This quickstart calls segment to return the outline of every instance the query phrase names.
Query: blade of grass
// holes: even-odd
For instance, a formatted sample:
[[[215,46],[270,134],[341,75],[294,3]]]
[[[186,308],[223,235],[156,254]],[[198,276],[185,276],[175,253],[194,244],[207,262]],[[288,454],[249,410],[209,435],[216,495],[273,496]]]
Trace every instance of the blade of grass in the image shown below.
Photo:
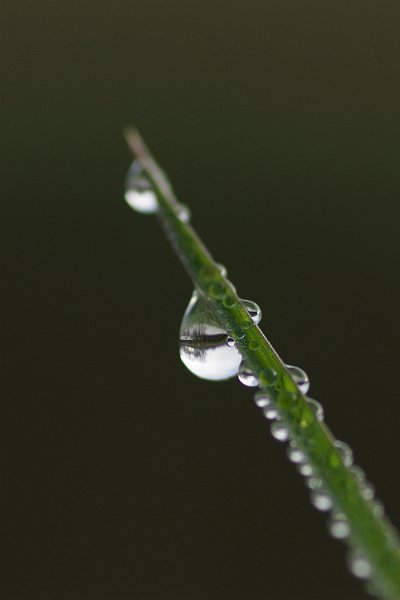
[[[143,168],[158,199],[159,207],[157,214],[166,234],[197,289],[204,296],[228,334],[235,340],[237,348],[258,380],[260,389],[265,391],[272,399],[278,412],[280,420],[289,431],[290,438],[307,458],[307,463],[311,465],[316,481],[320,480],[321,488],[328,496],[334,510],[344,515],[350,528],[349,536],[345,540],[354,555],[361,556],[370,573],[369,590],[384,600],[400,600],[400,545],[397,533],[379,509],[373,498],[367,496],[365,486],[361,485],[350,465],[346,463],[333,435],[319,417],[306,397],[297,387],[285,365],[258,326],[254,325],[231,283],[221,272],[217,264],[192,227],[180,218],[180,205],[167,178],[154,159],[136,130],[129,128],[125,132],[126,140],[134,156]],[[363,578],[362,568],[357,574]]]

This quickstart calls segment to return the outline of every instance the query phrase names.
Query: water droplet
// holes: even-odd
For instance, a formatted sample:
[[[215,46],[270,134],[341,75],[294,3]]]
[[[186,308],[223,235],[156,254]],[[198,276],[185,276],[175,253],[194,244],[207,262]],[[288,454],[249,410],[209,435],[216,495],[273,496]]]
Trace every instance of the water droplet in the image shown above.
[[[250,387],[254,387],[258,386],[258,381],[254,374],[244,361],[242,361],[239,368],[238,377],[240,382],[244,385]]]
[[[270,405],[271,404],[271,400],[269,396],[263,391],[259,391],[255,393],[254,399],[255,403],[258,407],[263,408]]]
[[[301,368],[294,366],[290,365],[286,365],[286,367],[297,386],[302,393],[306,394],[309,389],[310,385],[309,379],[307,375]]]
[[[312,466],[308,463],[303,463],[305,464],[300,464],[298,467],[298,472],[305,477],[311,477],[314,473]]]
[[[259,344],[258,340],[251,339],[253,340],[250,340],[248,345],[250,350],[255,350],[259,348]]]
[[[364,472],[363,469],[356,465],[353,465],[350,470],[351,472],[358,482],[358,483],[362,483],[364,482],[366,477]]]
[[[344,539],[348,537],[350,533],[350,529],[348,521],[343,513],[334,513],[331,518],[328,524],[329,531],[334,538],[339,539]]]
[[[155,193],[148,179],[144,173],[142,166],[135,160],[131,165],[127,173],[125,184],[125,199],[129,206],[141,213],[152,214],[158,211],[158,201]]]
[[[260,384],[265,387],[269,387],[274,385],[275,384],[277,379],[277,375],[275,371],[271,368],[267,368],[262,370],[260,374]]]
[[[275,421],[271,426],[271,433],[274,438],[279,441],[283,442],[288,440],[290,435],[290,433],[288,427],[281,422],[279,421]]]
[[[242,358],[235,346],[231,346],[228,342],[230,338],[221,326],[209,305],[198,293],[194,292],[183,318],[180,329],[180,356],[183,363],[192,373],[201,378],[214,381],[227,379],[237,375]]]
[[[267,419],[272,420],[276,419],[278,416],[278,411],[276,407],[271,404],[266,406],[263,409],[263,414]]]
[[[226,342],[226,343],[229,347],[233,347],[235,346],[235,342],[234,338],[233,338],[229,336],[228,335]]]
[[[210,294],[214,299],[218,299],[222,298],[225,294],[225,288],[223,284],[223,283],[216,281],[211,283],[208,289],[208,290]]]
[[[360,492],[363,498],[368,501],[373,499],[375,495],[375,489],[373,485],[367,481],[362,484],[360,484]]]
[[[322,407],[320,403],[315,400],[311,398],[307,398],[307,403],[309,407],[318,421],[321,422],[324,420],[324,412]]]
[[[244,305],[251,318],[253,323],[256,325],[260,322],[262,315],[260,307],[254,302],[253,301],[241,299],[242,304]]]
[[[190,221],[191,216],[191,212],[189,208],[185,205],[183,204],[179,204],[177,210],[177,215],[180,221],[184,223],[189,223]]]
[[[233,307],[235,303],[235,299],[233,295],[229,293],[225,295],[223,299],[223,303],[226,308],[231,308]]]
[[[374,516],[379,518],[384,516],[385,512],[384,506],[383,506],[382,502],[378,500],[374,500],[372,504],[372,511],[374,515]]]
[[[314,490],[320,490],[322,487],[322,480],[319,478],[313,476],[307,479],[306,480],[306,484],[309,489]]]
[[[310,498],[313,505],[319,510],[324,512],[329,511],[332,507],[332,500],[328,493],[321,491],[316,491],[311,494]]]
[[[353,453],[349,445],[344,442],[337,440],[333,443],[337,451],[340,455],[342,459],[344,465],[348,467],[352,465],[353,463]]]
[[[225,266],[219,263],[216,264],[216,265],[220,273],[223,277],[226,277],[227,275],[227,270]]]
[[[288,448],[288,452],[287,450],[289,460],[294,463],[299,464],[304,463],[306,459],[305,453],[293,442],[292,441],[289,447]]]
[[[372,573],[371,565],[366,558],[361,555],[357,554],[352,554],[349,558],[349,567],[352,573],[357,577],[361,579],[366,579],[370,577]]]

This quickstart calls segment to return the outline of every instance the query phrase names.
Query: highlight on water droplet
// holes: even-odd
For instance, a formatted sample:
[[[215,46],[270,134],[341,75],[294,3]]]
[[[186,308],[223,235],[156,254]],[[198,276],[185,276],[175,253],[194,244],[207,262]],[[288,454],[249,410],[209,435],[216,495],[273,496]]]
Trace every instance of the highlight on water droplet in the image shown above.
[[[226,342],[226,343],[229,347],[233,347],[235,346],[235,342],[234,338],[233,338],[229,336],[228,335]]]
[[[154,214],[158,209],[158,201],[155,193],[149,181],[144,172],[142,167],[138,161],[133,161],[127,173],[125,184],[125,199],[129,206],[138,212],[145,214]]]
[[[278,417],[278,411],[276,407],[272,404],[268,405],[263,408],[263,414],[267,419],[272,420],[277,419]]]
[[[332,500],[330,496],[327,492],[321,491],[314,491],[310,496],[311,501],[315,508],[321,511],[325,512],[331,509],[333,505]]]
[[[242,304],[244,305],[251,318],[252,322],[256,325],[260,322],[262,315],[262,313],[260,307],[254,302],[250,300],[241,299]]]
[[[286,367],[297,386],[302,393],[305,394],[308,392],[310,386],[310,382],[308,377],[304,370],[296,366],[286,365]]]
[[[360,554],[356,553],[350,553],[348,558],[350,571],[357,577],[361,579],[367,579],[371,576],[372,572],[371,566],[369,562],[365,557]]]
[[[346,517],[343,513],[334,512],[331,516],[328,522],[328,528],[331,535],[336,539],[344,539],[348,537],[350,533],[350,527],[348,521]]]
[[[179,344],[180,348],[180,357],[185,366],[195,375],[203,379],[216,381],[228,379],[237,375],[242,358],[235,345],[230,345],[227,333],[221,326],[210,306],[202,296],[194,292],[184,315],[180,328]]]
[[[290,461],[296,464],[300,464],[305,462],[306,461],[306,457],[304,452],[297,446],[296,442],[292,441],[289,446],[287,450],[288,457]]]
[[[177,208],[177,215],[180,221],[184,223],[189,223],[191,218],[191,212],[189,208],[185,205],[183,204],[179,204]]]
[[[261,390],[257,392],[256,393],[254,397],[255,404],[260,408],[264,408],[270,405],[271,403],[271,397],[264,391]]]
[[[258,380],[255,376],[251,370],[247,365],[245,361],[242,361],[239,368],[238,374],[238,378],[241,383],[249,387],[254,387],[258,386]]]
[[[290,436],[290,432],[288,427],[280,421],[275,421],[271,426],[271,433],[274,438],[279,441],[283,442],[288,440]]]

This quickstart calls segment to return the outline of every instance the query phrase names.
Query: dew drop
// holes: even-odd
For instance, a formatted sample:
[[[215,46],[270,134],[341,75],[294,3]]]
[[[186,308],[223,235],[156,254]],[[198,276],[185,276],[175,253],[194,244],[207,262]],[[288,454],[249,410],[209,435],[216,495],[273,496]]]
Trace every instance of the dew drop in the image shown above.
[[[227,275],[227,270],[225,266],[219,263],[216,264],[216,265],[220,273],[223,277],[226,277]]]
[[[335,447],[337,451],[340,455],[345,466],[350,467],[353,463],[353,453],[349,445],[344,442],[337,440],[336,440],[334,444]]]
[[[226,343],[229,347],[233,347],[235,346],[235,342],[234,338],[233,338],[229,336],[228,335],[226,342]]]
[[[385,512],[384,506],[383,506],[382,502],[378,500],[374,500],[372,504],[372,511],[375,517],[380,518],[384,516]]]
[[[318,421],[321,422],[324,420],[324,412],[322,407],[320,403],[315,400],[311,398],[307,398],[307,403],[309,407]]]
[[[358,483],[362,483],[364,482],[366,477],[364,472],[363,469],[356,465],[353,465],[350,470],[353,475],[356,479]]]
[[[357,577],[361,579],[366,579],[370,577],[372,573],[371,565],[366,558],[361,555],[357,554],[352,554],[349,558],[349,567],[352,573]]]
[[[253,301],[241,299],[242,304],[244,305],[251,318],[253,323],[256,325],[260,322],[262,315],[260,307],[254,302]]]
[[[235,345],[231,345],[229,336],[221,326],[210,306],[198,292],[194,292],[181,322],[179,341],[180,349],[180,358],[187,368],[195,375],[201,378],[214,381],[227,379],[237,375],[242,358]]]
[[[261,371],[260,376],[260,383],[262,386],[269,387],[275,385],[277,378],[277,376],[276,371],[270,368],[266,368]]]
[[[305,464],[299,464],[298,467],[298,472],[305,477],[311,477],[314,473],[312,466],[308,463],[303,463]]]
[[[331,517],[328,524],[328,528],[331,535],[336,539],[344,539],[348,537],[350,533],[350,529],[348,521],[343,513],[334,513]]]
[[[258,380],[255,376],[251,370],[244,361],[242,361],[239,368],[238,375],[239,381],[244,385],[250,387],[254,387],[258,386]]]
[[[218,299],[222,298],[225,294],[225,289],[224,285],[220,282],[216,281],[217,282],[212,282],[209,287],[208,290],[210,294],[214,299]]]
[[[125,183],[125,199],[129,206],[138,212],[146,214],[152,214],[158,211],[158,201],[155,193],[148,179],[145,175],[142,167],[139,162],[134,161],[131,165],[127,173]]]
[[[295,443],[291,442],[290,447],[289,445],[287,453],[290,461],[296,464],[300,464],[305,462],[306,458],[306,457],[303,451],[300,448],[299,449]]]
[[[375,495],[375,490],[374,486],[370,483],[366,481],[362,484],[360,484],[360,492],[362,496],[365,500],[369,501],[373,499]]]
[[[289,435],[290,433],[288,427],[283,424],[283,423],[279,421],[275,421],[271,426],[271,433],[274,438],[279,441],[283,442],[288,440],[289,439]]]
[[[292,378],[301,392],[305,394],[308,392],[310,385],[309,379],[307,375],[301,368],[295,366],[289,365],[285,365],[290,374]]]
[[[309,489],[314,491],[317,490],[321,490],[323,484],[321,479],[317,477],[312,476],[306,480],[306,484]]]
[[[318,491],[314,491],[310,497],[311,501],[315,508],[319,510],[324,512],[329,511],[332,507],[332,500],[330,496],[326,492]]]
[[[259,407],[262,408],[269,406],[271,403],[271,399],[268,394],[267,394],[263,391],[257,391],[254,397],[255,404]]]
[[[278,411],[276,407],[272,404],[268,405],[263,408],[263,414],[267,419],[272,420],[276,419],[278,416]]]
[[[179,204],[177,210],[177,215],[180,221],[184,223],[189,223],[190,221],[191,216],[191,212],[189,208],[185,205],[183,204]]]

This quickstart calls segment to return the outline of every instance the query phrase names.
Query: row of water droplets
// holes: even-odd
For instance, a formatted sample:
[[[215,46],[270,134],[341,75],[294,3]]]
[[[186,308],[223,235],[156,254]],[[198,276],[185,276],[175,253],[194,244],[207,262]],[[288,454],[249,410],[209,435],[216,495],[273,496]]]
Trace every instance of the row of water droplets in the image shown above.
[[[250,387],[259,388],[260,382],[242,358],[233,338],[225,331],[211,307],[200,293],[195,291],[184,314],[179,335],[181,360],[192,373],[201,378],[214,381],[223,380],[236,376],[243,385]],[[295,464],[310,491],[310,499],[315,508],[324,512],[329,512],[328,530],[333,537],[340,540],[348,539],[351,533],[348,521],[343,513],[335,509],[332,498],[308,460],[307,455],[291,437],[290,430],[281,419],[276,405],[277,391],[277,374],[271,369],[265,369],[262,375],[263,388],[256,391],[254,398],[264,417],[271,421],[271,433],[276,440],[288,443],[287,455],[290,461]],[[364,472],[358,467],[353,465],[353,454],[351,449],[346,443],[336,440],[335,445],[335,452],[332,456],[332,465],[338,467],[337,454],[339,454],[344,465],[350,469],[358,484],[362,496],[373,504],[373,511],[378,516],[383,516],[383,506],[374,499],[374,490],[372,485],[366,481]],[[363,555],[353,549],[349,556],[349,568],[354,575],[362,579],[369,579],[372,574],[371,565]],[[286,365],[287,370],[301,393],[306,395],[311,385],[307,374],[298,366]],[[241,300],[251,319],[251,324],[256,325],[261,321],[261,310],[255,302],[248,300]],[[306,397],[307,404],[318,421],[322,422],[324,418],[322,406],[314,399]],[[223,275],[227,275],[224,267],[220,267]]]
[[[227,334],[211,307],[203,296],[195,289],[182,319],[179,338],[180,354],[181,360],[192,373],[201,378],[215,381],[228,379],[237,375],[241,383],[249,387],[260,387],[258,379],[247,365],[236,347],[235,340]],[[323,487],[322,481],[315,472],[305,453],[291,437],[289,429],[281,419],[276,406],[276,372],[266,368],[262,381],[264,389],[259,389],[255,394],[255,403],[261,410],[265,418],[271,421],[271,433],[276,440],[289,443],[287,451],[289,460],[297,466],[297,470],[305,479],[306,484],[311,493],[311,502],[318,510],[331,513],[328,524],[329,531],[334,538],[343,540],[349,537],[351,532],[349,524],[344,514],[335,510],[331,496]],[[138,161],[134,161],[129,168],[126,178],[125,199],[129,206],[138,212],[146,214],[155,214],[159,207],[158,200],[150,182]],[[365,478],[364,472],[358,467],[353,465],[352,451],[348,445],[340,441],[335,441],[335,447],[345,465],[350,468],[358,484],[362,496],[373,504],[373,511],[376,516],[383,516],[384,510],[381,503],[374,499],[374,488]],[[349,557],[349,567],[354,575],[362,579],[369,579],[372,574],[371,566],[367,559],[356,551],[352,551]],[[286,365],[288,372],[302,394],[307,394],[310,384],[307,374],[299,367]],[[249,315],[248,326],[257,325],[261,319],[261,310],[257,304],[249,300],[241,300]],[[308,405],[317,419],[322,422],[324,418],[322,406],[313,399],[306,397]],[[178,217],[184,222],[190,221],[190,212],[186,206],[176,203],[175,209]],[[219,293],[225,293],[224,288],[215,283],[215,289],[210,289],[211,295],[218,297]],[[227,294],[223,300],[224,306],[228,308],[234,305]],[[222,275],[226,277],[226,270],[221,264],[219,268]],[[270,391],[265,391],[266,386]]]

